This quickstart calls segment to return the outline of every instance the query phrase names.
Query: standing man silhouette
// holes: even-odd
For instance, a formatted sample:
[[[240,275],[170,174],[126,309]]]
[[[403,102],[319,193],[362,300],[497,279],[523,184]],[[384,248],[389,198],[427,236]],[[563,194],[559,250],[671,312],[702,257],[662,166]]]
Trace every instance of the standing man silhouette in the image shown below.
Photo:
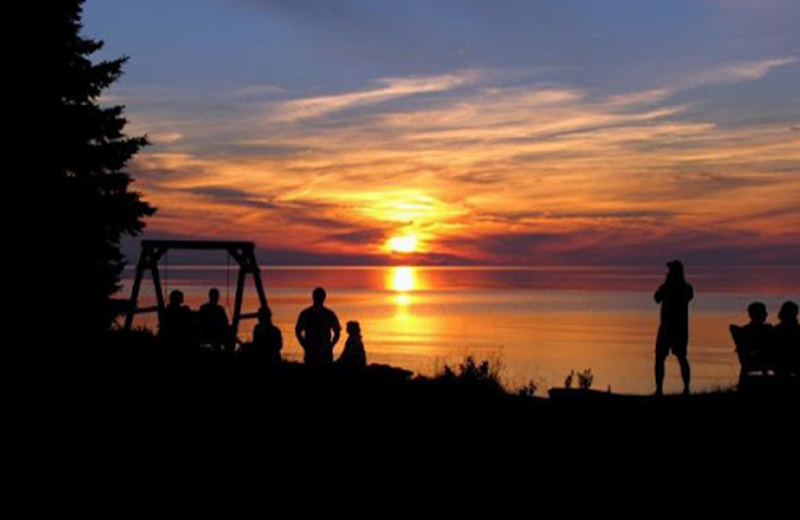
[[[685,396],[690,392],[691,369],[687,358],[687,351],[689,336],[689,325],[688,321],[689,303],[693,298],[694,294],[693,287],[685,281],[684,265],[678,260],[667,262],[668,272],[665,282],[659,287],[654,296],[655,302],[661,305],[660,322],[656,343],[656,360],[655,365],[656,395],[663,395],[663,383],[665,375],[665,361],[671,351],[677,358],[680,364]]]
[[[340,339],[341,327],[338,319],[335,313],[324,306],[327,292],[322,288],[315,288],[312,294],[313,305],[302,311],[299,315],[295,330],[297,338],[304,351],[304,360],[306,364],[333,364],[333,348]]]

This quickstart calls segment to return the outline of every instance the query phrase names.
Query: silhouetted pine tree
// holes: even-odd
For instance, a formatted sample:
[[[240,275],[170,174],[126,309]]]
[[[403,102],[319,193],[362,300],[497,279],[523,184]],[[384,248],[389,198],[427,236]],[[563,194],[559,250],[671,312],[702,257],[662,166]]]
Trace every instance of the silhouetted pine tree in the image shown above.
[[[131,189],[132,177],[126,170],[126,164],[147,142],[145,137],[129,137],[123,132],[127,123],[121,106],[104,106],[100,101],[101,93],[120,77],[127,57],[94,63],[90,57],[104,46],[101,41],[81,37],[83,0],[36,0],[33,19],[37,35],[32,52],[37,66],[30,83],[36,100],[31,108],[35,135],[30,136],[35,143],[32,151],[34,188],[44,202],[41,214],[46,216],[38,234],[42,250],[49,252],[52,268],[50,276],[56,302],[48,299],[54,312],[44,317],[48,328],[55,328],[64,340],[90,343],[109,328],[113,318],[112,297],[118,290],[124,260],[120,247],[122,237],[138,235],[144,228],[144,217],[152,215],[155,210]]]

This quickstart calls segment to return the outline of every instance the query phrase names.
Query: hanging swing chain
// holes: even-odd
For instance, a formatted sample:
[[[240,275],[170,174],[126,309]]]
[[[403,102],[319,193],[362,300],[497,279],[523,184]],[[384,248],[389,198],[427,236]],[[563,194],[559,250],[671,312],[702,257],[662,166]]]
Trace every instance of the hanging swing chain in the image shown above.
[[[164,267],[164,287],[165,287],[164,291],[167,298],[169,294],[169,251],[167,250],[164,254],[164,261],[163,259]]]
[[[226,277],[227,275],[226,284],[226,303],[227,311],[230,316],[231,312],[230,295],[231,281],[231,256],[229,253],[227,256],[227,266]]]

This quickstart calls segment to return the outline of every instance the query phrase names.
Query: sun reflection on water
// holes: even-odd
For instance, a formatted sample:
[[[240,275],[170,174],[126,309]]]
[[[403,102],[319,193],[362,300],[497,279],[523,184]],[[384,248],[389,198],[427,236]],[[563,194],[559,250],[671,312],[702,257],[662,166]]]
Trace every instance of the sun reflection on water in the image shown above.
[[[393,291],[401,293],[406,293],[418,290],[417,270],[413,267],[403,266],[392,268],[389,272],[389,288]]]
[[[412,293],[420,289],[420,284],[418,278],[417,268],[406,266],[391,268],[387,274],[387,289],[395,293],[390,296],[390,301],[396,306],[396,317],[403,321],[407,321],[410,315],[410,308],[414,300]]]
[[[412,296],[408,294],[398,294],[393,296],[392,300],[397,306],[403,308],[407,308],[411,305],[412,301]]]

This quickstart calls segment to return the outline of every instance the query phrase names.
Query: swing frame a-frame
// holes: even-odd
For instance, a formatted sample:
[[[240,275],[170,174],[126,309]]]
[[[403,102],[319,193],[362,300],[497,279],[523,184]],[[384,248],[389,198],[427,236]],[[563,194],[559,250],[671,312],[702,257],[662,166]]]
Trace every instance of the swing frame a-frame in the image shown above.
[[[159,323],[167,306],[158,263],[170,250],[199,251],[224,251],[238,263],[239,267],[231,329],[234,338],[238,338],[238,329],[242,320],[258,318],[258,312],[243,313],[242,309],[247,276],[252,274],[259,301],[260,307],[265,309],[268,305],[259,267],[255,255],[255,244],[251,242],[155,240],[142,240],[141,250],[124,326],[126,331],[131,331],[135,315],[150,313],[158,313]],[[137,307],[144,275],[149,271],[152,277],[157,305],[153,307]]]

